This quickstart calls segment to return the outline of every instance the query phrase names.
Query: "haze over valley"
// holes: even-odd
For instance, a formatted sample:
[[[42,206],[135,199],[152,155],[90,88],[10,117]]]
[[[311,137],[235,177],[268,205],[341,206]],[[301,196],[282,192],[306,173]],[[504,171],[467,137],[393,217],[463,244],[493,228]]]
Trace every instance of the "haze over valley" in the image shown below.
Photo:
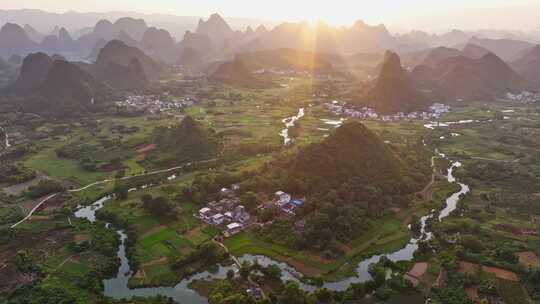
[[[540,5],[531,1],[402,1],[311,3],[306,1],[254,3],[211,0],[199,3],[123,1],[8,1],[0,5],[0,303],[215,304],[369,303],[460,304],[481,303],[532,304],[540,302],[540,32],[537,22]]]

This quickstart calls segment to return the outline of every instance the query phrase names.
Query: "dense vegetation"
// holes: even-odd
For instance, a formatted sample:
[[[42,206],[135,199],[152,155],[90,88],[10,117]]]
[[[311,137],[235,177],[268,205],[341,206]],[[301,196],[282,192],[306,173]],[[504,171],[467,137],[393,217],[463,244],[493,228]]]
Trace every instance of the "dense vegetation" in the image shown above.
[[[158,128],[155,132],[155,141],[160,149],[170,155],[161,162],[181,163],[186,161],[208,159],[216,156],[221,150],[222,144],[220,139],[213,129],[206,127],[201,123],[187,115],[178,125],[169,128],[165,127]]]
[[[26,194],[31,198],[39,198],[48,194],[64,191],[64,187],[59,182],[52,180],[42,180],[36,185],[30,186]]]
[[[36,175],[34,171],[21,165],[11,164],[2,164],[0,167],[0,183],[16,184],[28,181],[34,178]]]
[[[421,190],[428,182],[429,170],[426,152],[421,145],[411,146],[404,150],[386,144],[372,132],[359,122],[350,122],[337,129],[335,133],[320,143],[312,144],[285,158],[276,160],[267,165],[254,177],[243,184],[249,190],[258,191],[282,189],[301,197],[306,195],[307,201],[299,211],[306,217],[305,231],[291,234],[286,232],[294,229],[291,220],[278,221],[260,234],[279,242],[286,242],[298,248],[308,248],[316,250],[331,249],[327,254],[332,256],[339,253],[339,242],[346,242],[358,234],[369,225],[369,217],[387,215],[392,207],[407,207],[414,193]]]

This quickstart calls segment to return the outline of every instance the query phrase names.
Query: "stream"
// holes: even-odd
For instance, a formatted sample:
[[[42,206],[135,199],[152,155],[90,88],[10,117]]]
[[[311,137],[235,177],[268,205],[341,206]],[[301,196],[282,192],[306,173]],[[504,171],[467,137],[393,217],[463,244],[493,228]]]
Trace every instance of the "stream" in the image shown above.
[[[280,136],[283,137],[284,143],[285,147],[286,146],[292,143],[292,140],[289,136],[289,129],[294,126],[296,121],[297,121],[305,115],[304,108],[300,108],[297,115],[283,119],[282,121],[285,125],[285,129],[284,129],[280,132]]]
[[[4,141],[4,148],[6,149],[11,147],[9,140],[9,136],[6,129],[0,127],[0,134],[2,134],[3,133],[4,135],[2,140]]]
[[[155,287],[130,289],[127,284],[133,273],[130,268],[126,252],[125,244],[127,237],[123,230],[117,230],[121,243],[118,249],[117,255],[121,262],[116,277],[103,281],[104,287],[104,295],[117,299],[128,299],[134,297],[151,297],[160,295],[169,297],[178,303],[191,304],[204,304],[208,303],[207,299],[188,287],[189,284],[195,280],[201,280],[224,279],[229,270],[238,271],[237,265],[224,266],[218,265],[216,272],[205,271],[194,275],[189,278],[183,280],[174,287]],[[378,263],[383,256],[394,262],[413,260],[414,254],[419,247],[419,241],[430,240],[433,236],[429,230],[427,223],[437,215],[437,210],[432,210],[429,214],[424,216],[420,219],[421,229],[419,237],[410,239],[409,243],[400,250],[386,254],[374,255],[365,259],[359,263],[356,269],[356,275],[336,282],[325,282],[322,287],[330,290],[339,291],[346,290],[351,284],[368,281],[372,279],[369,273],[370,265]],[[307,284],[299,280],[303,275],[285,263],[279,262],[265,256],[247,254],[239,257],[240,262],[248,261],[252,263],[256,261],[263,266],[278,265],[282,271],[281,279],[285,281],[292,280],[298,283],[302,290],[311,292],[319,288],[314,285]],[[453,174],[455,169],[461,167],[461,163],[456,161],[451,164],[447,174],[447,182],[459,184],[461,190],[447,197],[445,206],[438,214],[437,220],[441,221],[452,213],[456,208],[460,197],[470,191],[467,185],[457,182]],[[83,218],[95,224],[96,218],[95,213],[105,205],[112,197],[107,195],[88,206],[79,208],[75,213],[76,218]],[[105,227],[110,228],[111,224],[107,223]],[[439,157],[445,157],[442,153]]]

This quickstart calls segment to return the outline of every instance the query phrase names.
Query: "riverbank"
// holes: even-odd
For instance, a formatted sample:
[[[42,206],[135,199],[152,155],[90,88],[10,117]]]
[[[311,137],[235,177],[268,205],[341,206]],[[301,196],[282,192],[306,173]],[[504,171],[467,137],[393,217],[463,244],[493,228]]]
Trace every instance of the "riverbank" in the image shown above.
[[[333,282],[326,282],[321,286],[330,290],[341,291],[346,289],[352,284],[371,280],[371,276],[368,271],[370,265],[376,263],[384,256],[393,262],[406,261],[412,261],[420,241],[429,240],[432,236],[426,223],[437,215],[439,220],[446,217],[456,208],[457,202],[461,196],[469,191],[468,185],[460,184],[460,191],[452,194],[446,200],[446,204],[441,213],[434,210],[421,218],[421,233],[419,237],[409,239],[409,235],[405,234],[401,237],[390,231],[386,231],[377,225],[379,233],[372,240],[363,251],[358,246],[356,259],[343,260],[341,265],[350,265],[353,261],[356,268],[356,273],[349,277]],[[104,281],[105,289],[104,294],[116,299],[123,299],[135,296],[142,296],[146,297],[160,295],[171,297],[179,303],[206,303],[206,299],[192,290],[187,286],[192,282],[203,278],[207,280],[224,278],[227,272],[234,269],[237,265],[225,266],[219,266],[216,273],[203,272],[183,280],[174,287],[161,287],[130,289],[128,283],[133,274],[130,269],[125,246],[127,235],[121,230],[117,230],[121,243],[118,249],[118,257],[122,260],[116,278]],[[247,261],[252,262],[256,260],[264,266],[272,264],[279,266],[282,271],[282,280],[295,280],[304,291],[315,291],[316,286],[307,284],[298,279],[302,274],[288,264],[273,259],[265,254],[277,252],[284,249],[274,246],[267,247],[259,246],[265,250],[258,255],[247,254],[247,251],[254,250],[253,244],[257,239],[244,237],[244,238],[229,239],[225,244],[229,249],[231,253],[237,255],[244,252],[239,258],[240,262]],[[86,218],[92,222],[95,218],[95,212],[103,207],[108,198],[103,199],[78,211],[75,216]],[[448,171],[447,179],[448,183],[457,183],[453,175],[454,169],[459,167],[460,163],[454,162]],[[395,227],[401,228],[403,224],[399,221],[395,221]],[[376,254],[379,250],[384,254]]]

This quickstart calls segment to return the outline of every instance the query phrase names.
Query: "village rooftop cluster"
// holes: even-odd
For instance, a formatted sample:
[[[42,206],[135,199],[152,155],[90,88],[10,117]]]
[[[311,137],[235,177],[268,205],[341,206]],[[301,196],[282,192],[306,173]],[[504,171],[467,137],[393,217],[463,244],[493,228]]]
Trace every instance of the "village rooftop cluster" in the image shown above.
[[[534,92],[524,91],[520,93],[508,93],[506,94],[506,98],[511,101],[523,103],[533,103],[540,102],[540,93],[538,92]]]
[[[219,191],[222,198],[218,201],[211,201],[194,216],[202,220],[208,224],[225,228],[224,235],[227,237],[234,235],[251,226],[258,224],[256,217],[251,216],[245,209],[237,195],[240,188],[238,184],[234,184],[229,188],[224,188]],[[282,191],[277,191],[274,195],[272,200],[257,207],[260,209],[269,209],[276,208],[280,210],[285,214],[291,216],[295,216],[298,208],[304,204],[305,199],[293,199],[291,195]]]
[[[198,102],[190,97],[184,97],[177,100],[165,93],[164,96],[146,95],[135,95],[129,96],[123,101],[117,101],[116,104],[119,107],[123,107],[132,108],[152,114],[156,114],[164,112],[186,108],[192,106]]]
[[[439,103],[435,103],[429,108],[429,112],[417,112],[405,113],[401,112],[390,115],[380,115],[372,109],[368,107],[362,107],[360,108],[347,105],[345,102],[333,101],[334,102],[324,104],[324,107],[336,115],[357,118],[361,118],[385,121],[393,121],[419,119],[423,120],[438,119],[443,114],[449,112],[450,106]]]

